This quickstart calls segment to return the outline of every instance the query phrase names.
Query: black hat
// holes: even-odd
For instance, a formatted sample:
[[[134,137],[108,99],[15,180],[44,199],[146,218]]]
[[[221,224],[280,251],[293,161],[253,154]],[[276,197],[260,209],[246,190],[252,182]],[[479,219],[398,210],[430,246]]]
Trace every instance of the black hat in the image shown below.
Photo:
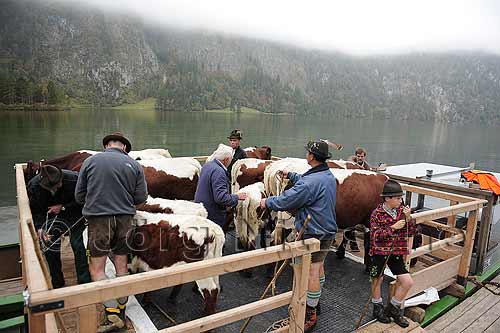
[[[242,138],[241,131],[238,129],[234,129],[227,138],[230,139],[235,139],[242,140]]]
[[[383,197],[392,197],[403,196],[403,191],[401,186],[397,181],[389,179],[384,185],[382,194],[380,195]]]
[[[320,159],[326,159],[324,160],[331,158],[331,154],[329,153],[328,144],[322,140],[317,140],[319,141],[309,141],[305,147],[308,152],[309,152]]]
[[[123,143],[126,147],[125,151],[128,153],[131,151],[131,144],[129,140],[120,132],[115,132],[111,134],[104,137],[103,140],[103,146],[105,147],[109,141],[119,141]]]
[[[47,164],[42,166],[40,170],[40,186],[45,189],[49,191],[56,191],[58,187],[62,180],[62,171],[59,167],[52,165]]]

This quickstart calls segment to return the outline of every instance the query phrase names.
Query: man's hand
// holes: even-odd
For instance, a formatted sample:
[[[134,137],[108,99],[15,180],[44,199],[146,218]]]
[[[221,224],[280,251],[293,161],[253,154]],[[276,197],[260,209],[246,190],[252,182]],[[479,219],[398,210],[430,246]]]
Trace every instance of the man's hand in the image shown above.
[[[264,197],[263,200],[262,198],[260,202],[260,206],[262,209],[266,209],[266,203],[265,205],[266,201],[266,200]]]
[[[61,212],[62,208],[62,204],[58,204],[60,205],[49,206],[48,208],[49,208],[47,213],[49,214],[53,214],[57,215]]]
[[[50,238],[44,233],[43,233],[42,229],[38,229],[37,231],[39,239],[44,241],[47,242]]]
[[[391,225],[391,228],[394,230],[398,230],[404,227],[406,223],[406,221],[404,220],[400,220],[395,223],[396,224]]]
[[[277,174],[280,175],[278,176],[284,179],[287,179],[288,177],[288,175],[289,171],[287,170],[279,170]]]
[[[237,193],[238,199],[239,200],[245,200],[247,197],[247,193],[243,192],[239,193]]]

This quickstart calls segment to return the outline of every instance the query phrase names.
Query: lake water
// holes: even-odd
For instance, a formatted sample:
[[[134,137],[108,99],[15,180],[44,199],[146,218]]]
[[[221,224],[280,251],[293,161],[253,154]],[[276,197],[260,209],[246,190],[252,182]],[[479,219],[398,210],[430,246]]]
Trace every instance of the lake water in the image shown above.
[[[242,129],[244,138],[242,146],[267,145],[272,147],[274,156],[304,157],[304,143],[311,139],[326,138],[344,145],[344,150],[334,153],[334,158],[349,158],[356,146],[364,146],[368,151],[368,161],[373,164],[383,161],[391,165],[418,162],[430,162],[458,166],[465,166],[474,161],[477,168],[500,172],[500,128],[481,125],[460,125],[411,121],[344,119],[316,117],[274,116],[257,113],[230,114],[226,113],[188,113],[122,110],[115,109],[48,112],[0,111],[0,206],[16,205],[14,163],[44,158],[48,159],[81,149],[100,150],[103,136],[119,129],[131,139],[134,150],[157,147],[168,148],[173,156],[209,155],[216,147],[218,143],[227,141],[226,137],[233,128]]]

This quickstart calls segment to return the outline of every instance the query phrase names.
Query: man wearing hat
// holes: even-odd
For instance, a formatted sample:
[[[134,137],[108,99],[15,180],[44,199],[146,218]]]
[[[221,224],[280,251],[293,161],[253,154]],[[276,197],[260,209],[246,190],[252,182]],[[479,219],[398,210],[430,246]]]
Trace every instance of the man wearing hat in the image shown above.
[[[230,163],[227,167],[227,174],[230,181],[231,179],[231,171],[232,167],[237,160],[246,158],[247,156],[244,150],[240,147],[240,143],[242,139],[241,131],[238,129],[236,129],[232,131],[228,137],[230,145],[233,150],[233,155],[232,159]]]
[[[86,283],[91,281],[88,266],[85,247],[83,243],[82,233],[85,228],[85,221],[82,215],[82,206],[76,203],[74,194],[78,176],[75,171],[64,170],[52,165],[42,165],[40,173],[29,181],[27,188],[34,225],[44,246],[43,250],[49,267],[53,288],[59,288],[65,285],[64,277],[61,264],[60,249],[62,236],[68,236],[74,255],[78,283]]]
[[[112,253],[117,277],[128,275],[127,262],[127,256],[130,250],[128,241],[133,237],[133,218],[136,212],[135,206],[145,202],[147,198],[147,190],[143,168],[139,163],[128,156],[131,149],[131,143],[122,133],[116,132],[103,138],[104,152],[92,156],[85,160],[82,166],[76,188],[75,195],[77,202],[84,204],[83,213],[88,222],[88,249],[90,253],[90,272],[93,281],[106,280],[105,270],[106,258]],[[105,332],[125,327],[125,312],[128,296],[104,302],[107,322],[99,327],[98,332]]]
[[[275,211],[286,211],[298,209],[295,218],[295,228],[300,231],[307,216],[310,214],[311,218],[304,233],[303,239],[314,238],[320,240],[320,251],[312,254],[308,285],[306,314],[304,332],[311,332],[317,322],[317,308],[321,294],[321,289],[325,281],[325,275],[323,263],[335,238],[337,230],[335,206],[336,208],[336,180],[325,162],[331,157],[328,151],[328,144],[320,139],[319,141],[310,141],[305,147],[307,151],[306,158],[311,169],[302,175],[284,170],[280,173],[294,185],[289,189],[284,191],[281,195],[261,200],[261,208],[268,208]]]
[[[373,312],[375,318],[384,323],[391,323],[391,318],[402,328],[408,327],[409,323],[403,316],[404,301],[408,292],[413,285],[413,281],[406,266],[403,256],[409,254],[408,247],[408,237],[414,235],[416,228],[410,214],[410,208],[403,205],[403,192],[399,183],[393,180],[388,180],[385,184],[381,195],[383,202],[372,212],[370,220],[370,267],[369,271],[371,280]],[[381,287],[383,280],[384,269],[386,265],[397,278],[398,282],[394,295],[385,310],[381,293]]]

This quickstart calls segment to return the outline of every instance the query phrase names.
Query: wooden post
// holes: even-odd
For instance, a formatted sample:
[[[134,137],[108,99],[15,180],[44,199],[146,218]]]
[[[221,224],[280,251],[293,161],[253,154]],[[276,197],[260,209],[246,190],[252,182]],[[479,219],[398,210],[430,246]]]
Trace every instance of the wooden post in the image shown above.
[[[456,215],[449,215],[447,219],[447,225],[450,227],[455,227],[456,225]],[[457,205],[458,203],[457,201],[451,200],[450,201],[450,206]],[[451,236],[451,235],[449,232],[445,232],[445,238],[447,238]]]
[[[425,206],[424,205],[425,195],[420,193],[418,194],[417,207],[420,209]]]
[[[479,233],[478,238],[478,247],[476,255],[477,255],[477,263],[474,271],[477,276],[482,273],[484,269],[484,262],[486,254],[488,250],[489,237],[493,214],[492,213],[494,202],[494,196],[492,195],[487,198],[487,204],[482,210],[481,220]]]
[[[460,262],[459,267],[457,282],[462,285],[465,286],[467,282],[466,278],[468,277],[470,265],[470,261],[472,256],[474,242],[476,231],[477,224],[478,210],[475,210],[470,212],[468,217],[466,234],[463,251]]]
[[[94,304],[89,305],[78,308],[78,313],[79,317],[78,322],[79,332],[95,332],[97,328],[97,318],[96,305]]]
[[[411,192],[407,190],[406,193],[405,201],[405,205],[409,205],[407,206],[411,207],[412,196],[412,192]]]
[[[47,317],[44,315],[36,316],[28,312],[28,318],[29,324],[28,322],[29,332],[32,333],[45,333],[46,331],[45,318]]]
[[[307,254],[302,256],[301,264],[295,264],[293,268],[294,270],[294,290],[289,309],[290,316],[289,327],[289,332],[295,333],[304,331],[304,326],[306,307],[309,274],[311,263],[311,254]]]

